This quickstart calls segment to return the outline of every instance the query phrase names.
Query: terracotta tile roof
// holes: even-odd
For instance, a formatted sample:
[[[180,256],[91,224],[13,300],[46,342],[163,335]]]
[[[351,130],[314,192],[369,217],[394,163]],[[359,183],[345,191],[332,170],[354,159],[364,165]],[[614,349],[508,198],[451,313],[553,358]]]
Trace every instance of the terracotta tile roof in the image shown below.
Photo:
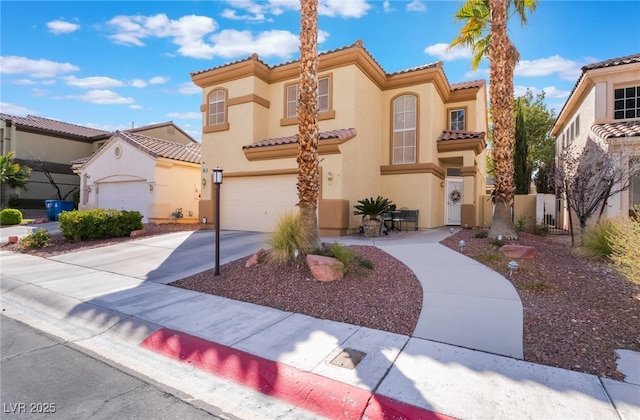
[[[583,72],[596,69],[616,66],[634,63],[640,63],[640,54],[627,55],[628,56],[611,59],[606,60],[601,62],[593,63],[582,67]]]
[[[95,138],[106,137],[111,133],[107,131],[95,129],[78,125],[51,119],[29,115],[25,117],[19,117],[6,114],[0,114],[0,119],[6,121],[10,121],[18,127],[23,127],[50,132],[64,134],[84,138],[89,140]]]
[[[122,131],[133,132],[137,132],[156,128],[163,127],[171,126],[179,131],[189,138],[192,142],[197,143],[197,140],[193,139],[192,137],[179,127],[172,121],[163,122],[132,128],[133,129],[124,130]]]
[[[487,84],[485,80],[475,80],[471,81],[468,81],[454,84],[450,85],[451,91],[456,91],[466,89],[474,88],[478,88],[482,87]]]
[[[636,121],[620,122],[616,123],[596,124],[592,125],[592,131],[598,136],[603,139],[612,138],[619,138],[640,136],[640,120],[634,120]]]
[[[276,138],[262,140],[252,144],[243,146],[243,149],[247,149],[271,146],[294,144],[298,142],[298,138],[297,134],[291,136]],[[319,141],[325,140],[336,139],[346,141],[356,136],[357,132],[355,128],[345,129],[333,130],[319,133]]]
[[[127,131],[122,132],[116,132],[111,140],[118,137],[151,156],[155,158],[159,157],[181,161],[192,163],[201,163],[201,143],[192,143],[187,145],[175,143]]]
[[[437,139],[437,141],[449,141],[469,139],[484,139],[486,133],[482,132],[478,132],[457,130],[445,130]]]

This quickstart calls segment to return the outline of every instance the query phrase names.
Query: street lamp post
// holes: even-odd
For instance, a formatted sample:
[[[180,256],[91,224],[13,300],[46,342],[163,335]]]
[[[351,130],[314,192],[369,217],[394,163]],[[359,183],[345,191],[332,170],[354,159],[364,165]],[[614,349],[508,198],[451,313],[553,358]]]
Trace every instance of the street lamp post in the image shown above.
[[[213,171],[212,176],[215,187],[216,193],[216,213],[215,217],[216,231],[215,258],[216,262],[215,271],[215,276],[219,275],[220,271],[220,266],[219,262],[220,256],[220,188],[223,181],[223,170],[217,167]]]

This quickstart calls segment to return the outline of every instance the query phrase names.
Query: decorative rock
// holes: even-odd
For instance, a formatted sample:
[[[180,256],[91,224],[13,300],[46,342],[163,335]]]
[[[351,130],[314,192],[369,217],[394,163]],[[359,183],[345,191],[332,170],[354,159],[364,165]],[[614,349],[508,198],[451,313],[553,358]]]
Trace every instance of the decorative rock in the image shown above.
[[[500,251],[510,258],[534,259],[536,255],[536,250],[533,246],[513,245],[505,245],[499,249]]]
[[[258,252],[249,257],[245,263],[245,268],[248,268],[261,262],[263,262],[268,252],[261,248]]]
[[[135,230],[130,232],[130,237],[134,237],[142,235],[144,232],[144,230]]]
[[[17,243],[18,241],[18,236],[9,236],[8,239],[8,243],[13,244]]]
[[[344,277],[344,264],[336,258],[329,257],[311,254],[306,255],[306,262],[314,277],[318,281],[325,282],[329,282],[341,279]]]

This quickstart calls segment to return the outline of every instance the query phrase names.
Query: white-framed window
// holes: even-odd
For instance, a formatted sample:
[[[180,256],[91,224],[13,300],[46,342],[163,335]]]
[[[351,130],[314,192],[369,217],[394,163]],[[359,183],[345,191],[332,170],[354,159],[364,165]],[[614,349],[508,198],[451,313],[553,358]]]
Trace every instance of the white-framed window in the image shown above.
[[[627,119],[640,118],[640,86],[632,86],[634,87],[629,87],[614,89],[614,119]]]
[[[208,124],[209,126],[224,124],[226,121],[226,91],[219,89],[215,90],[209,94],[208,105]]]
[[[416,162],[417,116],[417,96],[407,94],[399,97],[393,100],[393,128],[392,151],[392,164],[410,164]]]
[[[449,111],[449,130],[465,130],[466,125],[465,124],[465,109],[458,109]]]
[[[325,112],[330,110],[330,79],[327,75],[327,77],[318,78],[317,107],[318,112]],[[299,100],[298,94],[299,92],[299,84],[294,84],[286,87],[286,118],[293,118],[297,117],[297,111]]]

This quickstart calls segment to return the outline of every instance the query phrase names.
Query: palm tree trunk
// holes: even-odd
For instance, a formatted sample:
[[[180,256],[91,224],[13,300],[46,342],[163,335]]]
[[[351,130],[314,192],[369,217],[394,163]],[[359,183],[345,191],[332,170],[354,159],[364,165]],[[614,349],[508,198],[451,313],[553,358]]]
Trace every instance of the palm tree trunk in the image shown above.
[[[495,179],[494,200],[495,208],[491,227],[488,236],[495,239],[499,234],[506,238],[513,238],[517,237],[510,210],[513,204],[514,190],[514,167],[513,152],[515,131],[514,126],[514,107],[513,74],[518,58],[518,53],[508,37],[507,28],[507,0],[490,0],[491,22],[491,35],[489,48],[490,70],[490,103],[494,124],[493,133],[494,141],[492,153]]]
[[[300,75],[298,115],[299,123],[299,152],[297,158],[298,168],[298,195],[302,228],[307,231],[310,238],[308,248],[300,251],[307,253],[320,246],[320,239],[316,213],[319,193],[318,143],[319,135],[317,117],[317,86],[318,82],[317,71],[318,64],[317,43],[318,32],[317,23],[318,0],[301,0],[300,58]]]

